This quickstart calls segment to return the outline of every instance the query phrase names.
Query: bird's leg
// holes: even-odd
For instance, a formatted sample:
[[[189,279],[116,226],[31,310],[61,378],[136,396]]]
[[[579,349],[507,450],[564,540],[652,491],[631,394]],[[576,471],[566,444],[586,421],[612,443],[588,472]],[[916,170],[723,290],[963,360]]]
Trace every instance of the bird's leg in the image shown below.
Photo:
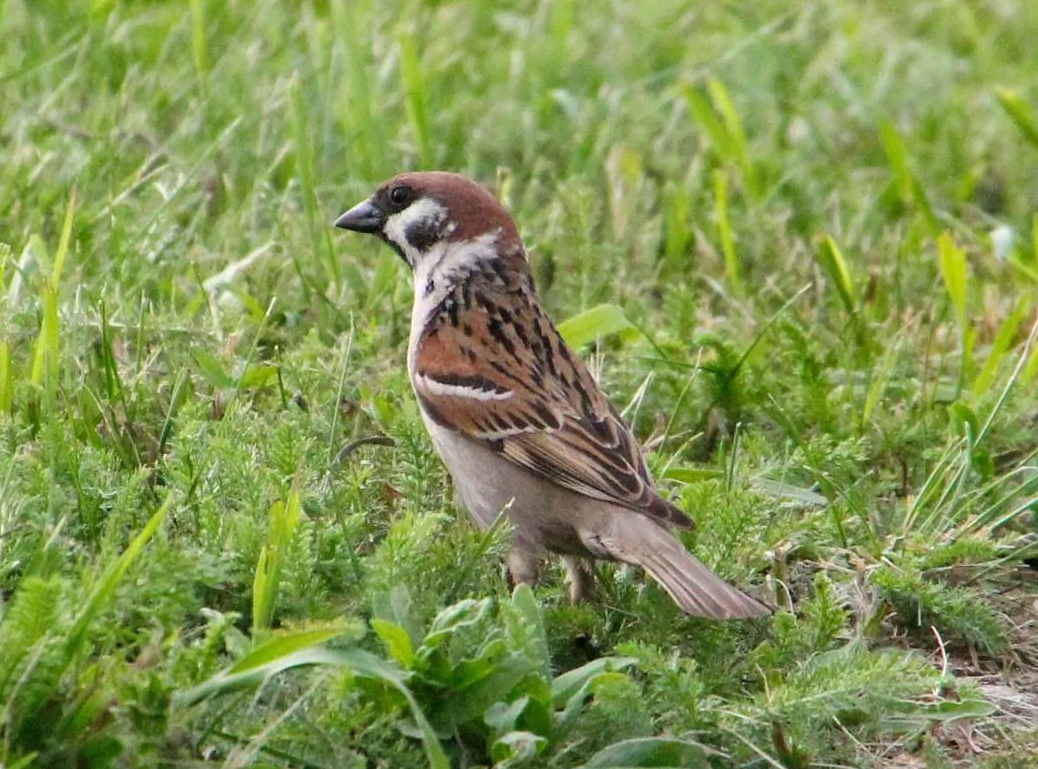
[[[538,581],[540,562],[539,556],[529,549],[516,544],[510,551],[506,558],[509,587],[512,590],[520,584],[527,584],[532,588]]]
[[[568,575],[570,600],[575,603],[593,600],[595,584],[592,561],[576,556],[564,556],[563,561]]]

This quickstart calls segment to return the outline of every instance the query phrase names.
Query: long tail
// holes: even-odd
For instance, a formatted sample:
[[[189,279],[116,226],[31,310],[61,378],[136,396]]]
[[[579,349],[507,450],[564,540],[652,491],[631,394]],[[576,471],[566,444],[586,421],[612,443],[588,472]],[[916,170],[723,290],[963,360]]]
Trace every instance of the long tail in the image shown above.
[[[730,619],[763,617],[772,613],[772,607],[742,592],[714,573],[685,549],[679,540],[661,526],[648,527],[643,524],[637,529],[637,535],[619,543],[621,552],[615,554],[621,560],[641,566],[651,577],[661,585],[681,609],[688,614],[716,619]]]

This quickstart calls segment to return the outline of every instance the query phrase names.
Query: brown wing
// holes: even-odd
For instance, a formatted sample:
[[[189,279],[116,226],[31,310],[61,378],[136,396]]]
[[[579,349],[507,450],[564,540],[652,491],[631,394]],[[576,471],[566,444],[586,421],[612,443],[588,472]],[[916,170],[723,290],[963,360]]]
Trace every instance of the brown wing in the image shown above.
[[[413,386],[426,413],[438,424],[476,439],[515,463],[552,482],[580,494],[630,508],[677,527],[691,528],[695,525],[685,513],[662,498],[656,490],[637,442],[578,357],[571,353],[539,305],[520,295],[512,295],[511,307],[470,297],[469,311],[434,315],[417,345],[411,365]]]

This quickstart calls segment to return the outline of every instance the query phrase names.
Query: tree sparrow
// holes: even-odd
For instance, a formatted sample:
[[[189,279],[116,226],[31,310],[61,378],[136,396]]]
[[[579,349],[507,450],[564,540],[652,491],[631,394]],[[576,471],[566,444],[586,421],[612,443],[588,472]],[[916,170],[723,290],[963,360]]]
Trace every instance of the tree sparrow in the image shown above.
[[[385,182],[373,195],[337,218],[335,227],[376,235],[393,248],[413,270],[414,294],[407,367],[426,427],[454,482],[459,502],[484,530],[505,510],[514,528],[514,542],[507,563],[513,583],[535,583],[541,559],[550,551],[564,555],[574,601],[588,597],[594,584],[587,557],[636,564],[648,572],[686,613],[719,619],[758,617],[770,614],[770,607],[732,587],[686,551],[671,529],[693,529],[692,519],[658,493],[636,440],[581,361],[568,348],[541,305],[518,229],[504,207],[476,182],[452,173],[404,173]]]

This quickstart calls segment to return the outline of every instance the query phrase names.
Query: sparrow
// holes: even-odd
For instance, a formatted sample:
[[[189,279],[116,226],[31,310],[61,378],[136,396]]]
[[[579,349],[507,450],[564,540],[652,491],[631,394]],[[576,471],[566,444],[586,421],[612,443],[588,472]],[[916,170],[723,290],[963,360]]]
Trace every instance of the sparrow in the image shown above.
[[[595,559],[617,561],[642,567],[687,614],[719,619],[762,617],[772,608],[728,584],[688,552],[673,531],[694,528],[694,521],[657,491],[638,442],[579,357],[570,350],[541,304],[521,237],[511,216],[491,193],[467,177],[442,171],[397,175],[333,222],[337,228],[375,235],[395,250],[413,271],[414,293],[407,358],[409,376],[428,434],[452,478],[458,502],[484,530],[505,513],[513,527],[513,543],[506,561],[512,583],[536,584],[541,563],[549,552],[563,555],[574,602],[591,597],[594,586],[591,568]]]

